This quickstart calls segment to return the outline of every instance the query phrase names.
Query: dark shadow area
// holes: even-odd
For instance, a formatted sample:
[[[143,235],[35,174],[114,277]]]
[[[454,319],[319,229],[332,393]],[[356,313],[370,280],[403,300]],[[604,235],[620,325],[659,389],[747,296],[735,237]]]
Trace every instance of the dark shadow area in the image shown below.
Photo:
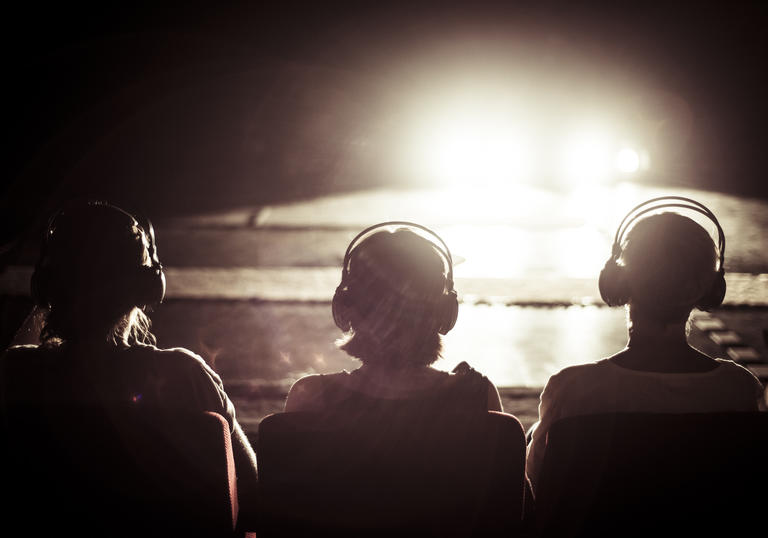
[[[542,43],[562,43],[561,50],[581,47],[586,55],[647,78],[652,84],[685,98],[693,109],[692,137],[681,151],[696,168],[697,186],[747,195],[766,196],[766,183],[759,180],[766,162],[759,143],[767,112],[763,94],[767,77],[760,61],[765,50],[764,9],[752,4],[727,9],[679,4],[622,10],[591,3],[569,6],[556,2],[508,5],[476,2],[471,9],[459,4],[418,2],[403,10],[337,1],[312,7],[290,2],[277,5],[229,5],[187,4],[182,8],[137,3],[130,7],[69,5],[42,11],[17,5],[6,15],[12,30],[4,35],[8,124],[12,139],[5,162],[1,244],[8,245],[62,200],[76,194],[105,198],[134,212],[161,216],[296,199],[395,182],[377,137],[401,119],[379,110],[384,85],[394,82],[408,88],[409,80],[397,80],[395,69],[415,60],[420,49],[480,36],[496,42],[511,36],[538,36]],[[562,70],[549,51],[530,48],[531,59]],[[674,170],[662,180],[675,183]],[[658,129],[670,129],[662,120]]]
[[[754,525],[751,514],[761,512],[766,496],[753,486],[766,481],[766,467],[760,464],[768,443],[767,415],[763,413],[702,413],[682,414],[616,413],[571,417],[556,423],[550,433],[546,471],[537,494],[537,514],[540,537],[606,536],[610,535],[645,536],[649,533],[666,536],[686,535],[749,534]]]
[[[470,536],[516,536],[522,533],[525,497],[524,454],[525,447],[522,427],[515,417],[497,412],[453,413],[433,413],[413,407],[406,413],[387,411],[363,415],[352,421],[311,413],[281,413],[265,418],[252,442],[259,456],[261,493],[259,536]]]

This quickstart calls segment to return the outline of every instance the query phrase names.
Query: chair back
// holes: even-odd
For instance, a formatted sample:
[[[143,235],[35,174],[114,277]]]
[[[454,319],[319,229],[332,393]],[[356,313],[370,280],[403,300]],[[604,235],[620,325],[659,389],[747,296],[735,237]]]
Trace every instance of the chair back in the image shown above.
[[[653,535],[684,536],[719,532],[734,536],[753,527],[755,519],[768,504],[768,413],[671,414],[620,413],[565,418],[554,424],[549,431],[540,481],[536,491],[537,528],[541,536],[644,536]]]
[[[382,414],[351,422],[342,418],[309,413],[281,413],[266,417],[260,425],[256,447],[260,476],[262,525],[257,531],[259,538],[274,536],[476,536],[492,534],[513,534],[520,528],[523,513],[525,441],[523,427],[514,416],[502,413],[477,411],[460,417],[450,413],[427,422],[404,420],[402,415]]]
[[[209,412],[181,412],[133,407],[63,406],[57,409],[25,406],[7,410],[3,426],[3,487],[11,499],[4,503],[3,523],[23,535],[39,536],[54,532],[79,536],[228,536],[233,532],[238,510],[235,472],[229,425],[221,415]]]

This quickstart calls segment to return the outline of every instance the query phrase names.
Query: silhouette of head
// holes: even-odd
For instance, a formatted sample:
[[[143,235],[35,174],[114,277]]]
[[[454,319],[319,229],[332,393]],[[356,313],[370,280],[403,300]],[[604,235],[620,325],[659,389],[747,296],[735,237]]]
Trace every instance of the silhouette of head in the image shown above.
[[[31,281],[32,296],[39,307],[50,308],[42,336],[43,341],[56,339],[65,341],[84,338],[101,338],[124,341],[127,334],[136,332],[143,324],[147,336],[148,321],[141,311],[144,307],[154,305],[162,301],[165,293],[165,279],[154,242],[154,233],[149,222],[143,226],[131,215],[121,209],[103,202],[85,202],[70,205],[56,213],[49,222]]]
[[[635,223],[627,232],[619,261],[623,266],[623,277],[626,281],[629,303],[641,313],[664,322],[685,321],[692,309],[710,295],[718,277],[718,252],[708,232],[694,220],[676,213],[666,212],[645,217]]]
[[[385,363],[392,366],[427,365],[438,359],[441,345],[440,334],[445,334],[452,328],[456,320],[458,305],[453,287],[450,254],[411,229],[402,227],[394,230],[379,229],[358,242],[353,241],[347,254],[340,284],[334,297],[333,306],[334,319],[339,327],[348,333],[341,349],[367,363]]]

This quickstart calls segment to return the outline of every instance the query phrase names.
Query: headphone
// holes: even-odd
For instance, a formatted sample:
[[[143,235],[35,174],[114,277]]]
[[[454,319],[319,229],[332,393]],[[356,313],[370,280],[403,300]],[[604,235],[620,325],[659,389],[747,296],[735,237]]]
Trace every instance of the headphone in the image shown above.
[[[363,237],[379,229],[395,225],[419,229],[425,231],[437,240],[439,244],[433,243],[434,248],[438,251],[447,262],[448,272],[445,283],[444,292],[438,301],[434,311],[439,325],[439,334],[446,334],[452,329],[456,322],[458,314],[458,300],[453,281],[453,263],[451,253],[443,239],[433,231],[422,225],[407,221],[387,221],[368,227],[355,236],[347,248],[343,261],[341,281],[335,292],[332,302],[332,311],[335,324],[344,332],[349,331],[351,327],[351,314],[354,309],[350,288],[350,261],[353,250]]]
[[[704,205],[689,198],[678,196],[664,196],[645,201],[632,209],[622,220],[617,230],[612,247],[612,255],[606,262],[600,274],[598,286],[601,296],[608,306],[619,306],[627,304],[630,299],[630,293],[624,267],[618,264],[618,260],[622,254],[621,244],[630,225],[643,215],[658,209],[674,207],[688,209],[699,213],[705,216],[714,223],[718,232],[719,266],[714,280],[711,286],[707,291],[697,302],[695,306],[702,310],[710,310],[722,304],[726,291],[726,283],[724,275],[725,247],[725,235],[721,226],[714,214]]]
[[[30,287],[31,295],[37,306],[48,308],[52,302],[57,284],[51,267],[49,253],[51,243],[56,237],[57,222],[71,210],[80,210],[92,207],[104,207],[115,211],[127,217],[126,228],[132,227],[138,229],[140,235],[147,239],[151,266],[139,265],[125,268],[123,276],[127,278],[126,291],[133,306],[153,306],[162,302],[165,296],[166,286],[166,278],[158,255],[154,229],[149,219],[143,218],[141,224],[136,217],[121,208],[102,202],[77,202],[59,210],[50,217],[44,234],[38,259],[31,278]]]

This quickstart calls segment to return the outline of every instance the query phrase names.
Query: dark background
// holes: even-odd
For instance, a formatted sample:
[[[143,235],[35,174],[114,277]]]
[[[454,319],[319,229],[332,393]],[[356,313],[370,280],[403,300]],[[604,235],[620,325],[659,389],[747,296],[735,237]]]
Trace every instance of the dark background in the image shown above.
[[[22,234],[37,228],[62,199],[77,196],[103,197],[134,211],[156,216],[264,203],[386,183],[388,178],[369,167],[343,161],[344,150],[371,132],[379,83],[391,67],[408,61],[410,53],[429,43],[446,42],[469,35],[500,36],[518,35],[559,42],[564,50],[571,46],[685,99],[692,110],[692,135],[685,155],[699,187],[751,196],[766,197],[764,133],[768,112],[765,96],[766,8],[759,3],[667,3],[657,6],[576,2],[412,3],[398,8],[335,2],[260,4],[195,3],[154,5],[128,4],[4,7],[3,47],[5,144],[3,197],[1,210],[3,255],[8,259]]]

